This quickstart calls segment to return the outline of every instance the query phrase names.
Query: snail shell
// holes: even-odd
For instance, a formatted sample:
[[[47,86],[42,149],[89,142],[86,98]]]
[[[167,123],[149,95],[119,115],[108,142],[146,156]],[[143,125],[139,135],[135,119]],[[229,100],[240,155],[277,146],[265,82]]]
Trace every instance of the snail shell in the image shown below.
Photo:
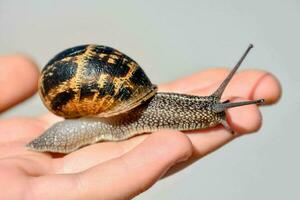
[[[47,64],[42,71],[41,77],[39,81],[39,91],[42,101],[49,110],[55,114],[67,118],[76,118],[84,116],[92,116],[96,115],[100,117],[107,117],[128,111],[139,105],[144,101],[155,95],[157,90],[155,85],[153,85],[141,67],[132,59],[119,51],[107,46],[91,45],[82,45],[67,49],[58,54],[52,59]]]

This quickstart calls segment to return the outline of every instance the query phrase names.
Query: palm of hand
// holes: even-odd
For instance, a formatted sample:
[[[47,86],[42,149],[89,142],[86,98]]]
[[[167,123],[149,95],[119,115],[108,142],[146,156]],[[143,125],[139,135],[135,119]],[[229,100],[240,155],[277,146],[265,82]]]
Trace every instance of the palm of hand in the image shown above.
[[[19,118],[0,120],[0,193],[1,199],[18,199],[22,198],[35,199],[124,199],[132,198],[147,189],[169,170],[172,174],[220,147],[235,138],[220,126],[215,128],[186,134],[176,131],[163,131],[147,135],[138,136],[125,141],[100,143],[88,146],[65,156],[54,154],[40,153],[28,151],[24,147],[29,141],[40,134],[59,118],[50,114],[35,118]],[[0,88],[2,92],[0,99],[0,111],[11,107],[36,92],[37,72],[35,65],[29,60],[21,56],[8,56],[0,58]],[[279,83],[274,76],[262,71],[249,70],[238,73],[234,78],[225,92],[224,97],[240,97],[246,99],[255,99],[264,98],[268,104],[272,104],[279,99],[281,92]],[[173,91],[199,95],[209,95],[223,79],[228,71],[224,69],[211,69],[159,87],[160,91]],[[254,105],[229,110],[228,115],[229,124],[240,134],[253,132],[259,129],[261,122],[261,118],[258,108]],[[117,186],[119,192],[115,191]]]

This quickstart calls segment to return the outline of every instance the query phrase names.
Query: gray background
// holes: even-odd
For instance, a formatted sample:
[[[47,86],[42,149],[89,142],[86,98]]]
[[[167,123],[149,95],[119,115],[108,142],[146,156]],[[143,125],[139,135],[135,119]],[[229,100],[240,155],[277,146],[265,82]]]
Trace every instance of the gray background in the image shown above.
[[[96,43],[112,46],[128,54],[141,64],[155,84],[173,80],[211,66],[233,66],[250,41],[256,46],[247,59],[244,68],[251,67],[267,70],[277,75],[282,84],[283,96],[279,104],[263,109],[264,123],[260,133],[245,137],[231,143],[179,173],[161,181],[148,191],[135,199],[291,199],[300,199],[299,190],[299,145],[300,135],[296,128],[298,121],[300,89],[299,68],[300,5],[299,1],[194,1],[63,1],[36,1],[32,0],[22,1],[0,0],[0,53],[5,54],[16,52],[31,55],[41,67],[56,53],[68,47],[84,43]],[[36,96],[20,106],[2,115],[2,119],[17,115],[35,115],[45,112],[39,98]]]

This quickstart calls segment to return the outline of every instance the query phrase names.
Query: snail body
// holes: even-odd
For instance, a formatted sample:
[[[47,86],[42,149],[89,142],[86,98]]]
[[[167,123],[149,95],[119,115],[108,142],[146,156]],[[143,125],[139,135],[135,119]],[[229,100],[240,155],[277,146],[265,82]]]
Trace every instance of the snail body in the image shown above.
[[[258,100],[232,103],[227,101],[220,102],[221,96],[227,85],[249,51],[254,46],[250,45],[238,63],[216,91],[211,96],[195,96],[183,94],[157,92],[157,87],[153,85],[141,67],[133,60],[124,54],[110,47],[95,45],[82,45],[65,50],[54,57],[44,68],[39,83],[39,93],[46,107],[52,112],[67,119],[53,125],[40,136],[27,144],[27,148],[35,151],[69,153],[83,146],[102,141],[121,141],[142,133],[166,129],[172,129],[185,131],[203,129],[222,124],[229,131],[233,132],[227,123],[225,109],[245,105],[263,103],[262,99]]]

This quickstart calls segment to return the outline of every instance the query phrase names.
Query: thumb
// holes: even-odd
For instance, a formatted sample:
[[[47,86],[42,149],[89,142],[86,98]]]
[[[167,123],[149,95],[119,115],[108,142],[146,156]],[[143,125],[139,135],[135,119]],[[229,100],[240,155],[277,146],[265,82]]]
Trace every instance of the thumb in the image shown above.
[[[52,195],[50,199],[60,198],[61,199],[130,199],[148,189],[175,164],[189,158],[192,153],[192,145],[187,136],[180,132],[176,131],[160,131],[152,134],[134,149],[119,157],[97,165],[89,169],[79,173],[65,176],[59,175],[52,175],[52,179],[56,184],[51,183],[48,176],[47,182],[52,191],[46,193]],[[74,179],[77,182],[74,184]]]
[[[148,189],[152,185],[172,166],[178,162],[188,159],[192,152],[192,146],[190,140],[182,133],[175,131],[164,131],[151,134],[148,138],[131,151],[120,157],[99,165],[81,174],[81,183],[85,183],[87,195],[95,194],[90,198],[99,198],[103,197],[103,194],[110,199],[128,199],[133,197]]]

